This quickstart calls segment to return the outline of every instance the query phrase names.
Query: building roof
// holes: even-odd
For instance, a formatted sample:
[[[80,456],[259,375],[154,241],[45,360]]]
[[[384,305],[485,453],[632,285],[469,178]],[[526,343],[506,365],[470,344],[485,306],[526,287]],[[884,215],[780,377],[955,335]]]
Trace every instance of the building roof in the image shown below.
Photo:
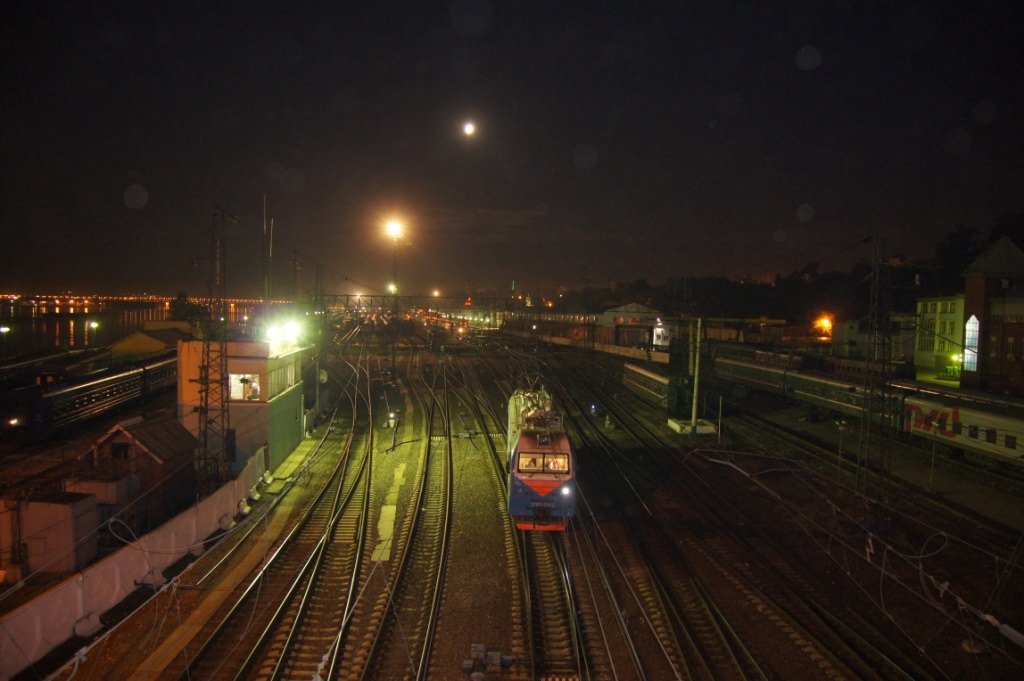
[[[984,250],[964,271],[962,276],[967,277],[975,276],[990,277],[1024,278],[1024,252],[1009,238],[1004,236]]]
[[[160,463],[165,463],[187,456],[191,456],[199,445],[199,441],[172,415],[162,415],[147,419],[137,418],[118,423],[97,440],[92,447],[93,451],[112,439],[123,434],[131,438],[148,454]]]
[[[630,313],[635,314],[660,315],[661,313],[657,310],[638,303],[631,303],[605,310],[603,314],[626,314]]]
[[[152,329],[136,331],[125,336],[112,343],[111,347],[130,343],[138,339],[145,339],[153,341],[170,349],[175,349],[179,340],[186,340],[193,337],[190,333],[174,328],[165,328],[163,329]]]
[[[158,356],[174,354],[177,350],[179,340],[186,340],[192,337],[189,333],[175,328],[163,328],[159,329],[136,331],[131,333],[110,344],[109,349],[116,364],[120,363],[145,359]]]

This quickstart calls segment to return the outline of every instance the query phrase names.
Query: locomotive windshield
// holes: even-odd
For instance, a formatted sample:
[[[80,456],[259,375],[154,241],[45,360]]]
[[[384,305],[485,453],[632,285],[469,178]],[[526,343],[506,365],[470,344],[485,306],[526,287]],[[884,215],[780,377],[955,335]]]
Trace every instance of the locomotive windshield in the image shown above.
[[[569,458],[567,454],[563,453],[536,453],[524,452],[520,454],[519,461],[518,471],[522,473],[538,473],[551,472],[564,473],[569,471]]]

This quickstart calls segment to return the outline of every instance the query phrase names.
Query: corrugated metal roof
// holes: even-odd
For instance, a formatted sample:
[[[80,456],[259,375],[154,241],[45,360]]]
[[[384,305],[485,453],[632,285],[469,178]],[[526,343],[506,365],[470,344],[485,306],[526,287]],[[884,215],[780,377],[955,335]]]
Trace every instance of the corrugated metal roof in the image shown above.
[[[133,419],[119,423],[113,427],[98,440],[93,448],[97,447],[119,433],[124,433],[133,439],[153,457],[164,463],[191,456],[199,445],[199,440],[173,416],[166,415],[147,419]]]

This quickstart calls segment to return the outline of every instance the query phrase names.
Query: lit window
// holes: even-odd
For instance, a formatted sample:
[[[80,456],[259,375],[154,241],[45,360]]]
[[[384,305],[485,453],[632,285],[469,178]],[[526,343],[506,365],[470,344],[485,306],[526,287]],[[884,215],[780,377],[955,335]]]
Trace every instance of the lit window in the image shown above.
[[[230,400],[259,400],[261,394],[259,374],[230,374]]]
[[[963,370],[968,371],[977,371],[977,362],[979,327],[979,322],[976,316],[972,315],[966,323],[965,327],[964,342]]]

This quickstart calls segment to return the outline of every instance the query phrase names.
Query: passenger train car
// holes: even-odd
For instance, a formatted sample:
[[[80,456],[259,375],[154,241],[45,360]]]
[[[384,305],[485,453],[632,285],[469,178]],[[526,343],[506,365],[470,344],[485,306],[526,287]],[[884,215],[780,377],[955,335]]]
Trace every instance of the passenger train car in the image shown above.
[[[44,440],[71,427],[176,385],[177,379],[177,358],[157,360],[114,374],[69,385],[52,386],[42,385],[11,391],[0,397],[0,412],[2,419],[3,438],[10,441],[31,442]]]
[[[1024,465],[1024,407],[1019,403],[956,392],[943,391],[921,384],[893,381],[885,395],[875,394],[873,408],[882,411],[886,423],[904,433],[923,438],[954,453],[959,450],[983,455],[1019,465]],[[870,398],[862,383],[808,374],[797,370],[742,361],[728,357],[714,357],[715,374],[718,379],[773,393],[841,415],[858,418],[862,416]]]
[[[669,391],[669,380],[666,376],[630,363],[625,363],[623,369],[623,382],[626,387],[647,402],[665,407],[668,403]]]
[[[508,511],[518,529],[527,530],[562,531],[566,529],[575,507],[574,498],[575,462],[574,454],[560,414],[554,409],[551,396],[542,388],[538,391],[517,390],[510,396],[508,404]]]

